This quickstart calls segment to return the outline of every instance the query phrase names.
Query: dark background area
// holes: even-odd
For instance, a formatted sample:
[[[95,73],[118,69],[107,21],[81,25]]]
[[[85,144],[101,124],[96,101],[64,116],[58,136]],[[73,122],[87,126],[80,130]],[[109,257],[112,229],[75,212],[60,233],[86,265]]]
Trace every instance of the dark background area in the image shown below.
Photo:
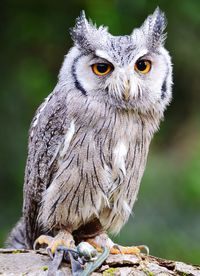
[[[174,77],[173,100],[165,115],[165,119],[151,146],[146,172],[142,181],[138,200],[134,208],[132,217],[115,240],[124,244],[145,244],[149,246],[151,254],[166,258],[177,259],[194,263],[200,263],[200,90],[200,0],[184,0],[164,1],[142,0],[108,1],[104,0],[64,1],[31,0],[27,1],[10,0],[0,3],[0,37],[1,41],[0,50],[0,128],[0,242],[2,246],[8,232],[15,223],[21,214],[23,179],[27,150],[28,127],[37,107],[54,88],[63,58],[72,44],[68,30],[74,25],[75,19],[84,8],[86,15],[99,25],[108,25],[111,33],[117,35],[130,33],[134,27],[140,26],[148,14],[152,13],[158,5],[165,12],[168,19],[168,38],[165,46],[170,52],[174,66]]]

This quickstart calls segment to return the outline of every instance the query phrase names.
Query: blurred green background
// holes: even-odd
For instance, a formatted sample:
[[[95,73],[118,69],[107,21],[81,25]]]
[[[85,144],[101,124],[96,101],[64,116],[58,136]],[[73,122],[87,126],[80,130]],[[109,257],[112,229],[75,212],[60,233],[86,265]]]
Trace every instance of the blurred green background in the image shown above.
[[[37,107],[54,87],[63,58],[72,44],[69,34],[68,29],[74,25],[75,19],[83,8],[89,17],[98,24],[108,25],[111,32],[116,35],[130,33],[134,27],[138,26],[143,22],[147,15],[153,12],[157,5],[166,13],[168,20],[168,37],[166,45],[172,56],[174,67],[174,78],[173,101],[165,115],[165,121],[161,124],[161,128],[152,143],[147,166],[140,190],[139,197],[129,222],[114,240],[126,244],[145,244],[149,246],[151,254],[166,258],[177,259],[194,263],[200,263],[200,90],[200,0],[176,0],[172,1],[134,0],[114,1],[108,0],[60,1],[34,0],[24,1],[11,0],[0,3],[0,35],[1,43],[0,58],[1,62],[0,71],[0,124],[1,128],[0,145],[0,239],[1,246],[9,230],[20,216],[22,204],[22,191],[24,170],[27,152],[27,141],[29,124]]]

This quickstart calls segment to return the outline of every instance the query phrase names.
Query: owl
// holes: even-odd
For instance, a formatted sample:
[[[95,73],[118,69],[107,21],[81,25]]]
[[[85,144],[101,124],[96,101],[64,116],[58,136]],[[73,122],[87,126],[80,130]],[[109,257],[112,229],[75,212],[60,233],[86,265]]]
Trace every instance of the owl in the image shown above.
[[[126,248],[121,245],[117,249],[107,233],[118,233],[129,217],[136,199],[146,164],[150,142],[162,119],[165,110],[171,100],[172,68],[170,55],[164,47],[166,21],[164,13],[158,7],[152,15],[148,16],[140,28],[134,29],[130,35],[114,36],[109,33],[107,28],[102,26],[98,28],[86,19],[84,11],[77,19],[75,27],[70,31],[74,43],[65,58],[59,74],[58,82],[55,88],[38,109],[31,125],[29,134],[28,155],[25,173],[23,210],[21,218],[11,233],[7,243],[14,248],[32,248],[36,245],[47,245],[53,253],[60,244],[73,247],[80,241],[89,241],[97,247],[104,245],[108,247],[111,253],[122,252],[135,253],[135,247]]]

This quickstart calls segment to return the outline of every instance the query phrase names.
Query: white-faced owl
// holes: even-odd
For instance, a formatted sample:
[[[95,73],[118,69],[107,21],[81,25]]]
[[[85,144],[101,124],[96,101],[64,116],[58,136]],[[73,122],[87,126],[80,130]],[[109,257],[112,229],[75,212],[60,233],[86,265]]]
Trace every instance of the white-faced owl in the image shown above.
[[[78,17],[75,27],[70,31],[74,43],[65,58],[60,72],[58,82],[55,88],[38,109],[32,122],[29,134],[28,155],[25,174],[23,212],[22,217],[12,232],[8,240],[9,245],[16,248],[33,248],[34,242],[48,244],[54,252],[56,245],[64,244],[73,246],[78,241],[92,239],[100,243],[105,243],[112,252],[113,244],[106,234],[108,232],[117,233],[128,219],[137,196],[142,176],[145,168],[150,142],[154,133],[158,128],[164,112],[171,99],[172,71],[171,59],[168,51],[164,48],[166,20],[164,14],[157,8],[153,14],[148,17],[140,28],[134,29],[130,35],[120,36],[112,36],[104,26],[98,28],[86,19],[84,12]]]

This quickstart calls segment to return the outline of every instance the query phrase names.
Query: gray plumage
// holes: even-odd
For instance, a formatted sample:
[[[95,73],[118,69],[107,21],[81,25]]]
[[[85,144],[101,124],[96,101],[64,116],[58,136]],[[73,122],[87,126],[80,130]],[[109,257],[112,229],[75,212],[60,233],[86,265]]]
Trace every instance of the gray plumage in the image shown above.
[[[171,99],[172,69],[170,57],[164,46],[165,35],[163,34],[166,24],[165,15],[157,8],[153,15],[149,16],[141,27],[133,30],[132,34],[128,36],[112,36],[105,27],[97,28],[86,20],[84,13],[77,19],[76,25],[71,31],[74,45],[66,56],[59,75],[58,83],[53,91],[38,109],[31,125],[29,136],[28,156],[25,175],[23,214],[21,219],[10,235],[8,242],[10,246],[18,248],[32,248],[34,240],[42,233],[52,233],[62,228],[67,228],[73,231],[97,217],[104,230],[117,233],[127,221],[137,196],[140,183],[145,168],[150,142],[154,133],[158,128],[165,109]],[[90,67],[98,63],[108,64],[113,68],[108,74],[101,76],[96,75]],[[146,75],[134,69],[138,60],[151,60],[151,69]]]

